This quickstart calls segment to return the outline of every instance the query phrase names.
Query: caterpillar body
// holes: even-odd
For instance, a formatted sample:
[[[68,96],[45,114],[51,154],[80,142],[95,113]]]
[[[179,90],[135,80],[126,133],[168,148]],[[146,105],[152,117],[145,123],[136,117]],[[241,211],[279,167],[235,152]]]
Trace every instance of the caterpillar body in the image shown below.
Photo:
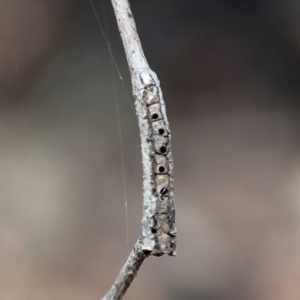
[[[144,179],[143,177],[144,200],[143,206],[144,212],[142,222],[142,232],[144,243],[143,250],[148,252],[149,254],[159,256],[165,254],[173,256],[176,255],[176,230],[175,221],[173,160],[171,149],[171,135],[164,102],[159,82],[155,73],[149,69],[139,73],[140,86],[134,90],[135,104],[141,131],[142,149],[144,160],[143,158]]]

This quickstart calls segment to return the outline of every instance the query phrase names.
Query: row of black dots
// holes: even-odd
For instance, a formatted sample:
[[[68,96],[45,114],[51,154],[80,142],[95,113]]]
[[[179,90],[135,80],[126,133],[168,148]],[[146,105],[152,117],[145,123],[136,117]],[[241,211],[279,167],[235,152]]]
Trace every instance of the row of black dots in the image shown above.
[[[165,128],[165,124],[161,110],[161,105],[159,101],[158,91],[157,87],[153,86],[148,88],[146,102],[148,109],[148,118],[151,123],[153,136],[153,140],[155,148],[155,153],[165,155],[168,151],[168,145],[169,141],[168,134]]]
[[[145,90],[145,101],[148,108],[148,118],[151,124],[152,129],[152,133],[155,155],[155,179],[156,193],[161,196],[161,199],[169,194],[169,176],[168,172],[169,170],[168,161],[166,155],[169,150],[169,137],[167,132],[165,128],[165,124],[161,110],[161,105],[159,101],[158,91],[157,87],[153,86]]]
[[[147,107],[147,116],[152,129],[152,138],[155,155],[154,156],[154,169],[155,187],[154,191],[159,197],[161,201],[158,209],[160,213],[154,218],[155,226],[151,229],[152,233],[160,232],[159,236],[161,248],[173,248],[176,246],[172,243],[172,237],[170,233],[170,229],[172,225],[168,217],[169,213],[168,211],[169,207],[170,187],[170,169],[167,154],[170,150],[169,134],[166,128],[163,116],[161,112],[161,106],[158,95],[159,95],[157,87],[151,87],[147,94],[148,97],[145,97],[145,103]],[[157,222],[157,218],[164,216],[165,218]]]

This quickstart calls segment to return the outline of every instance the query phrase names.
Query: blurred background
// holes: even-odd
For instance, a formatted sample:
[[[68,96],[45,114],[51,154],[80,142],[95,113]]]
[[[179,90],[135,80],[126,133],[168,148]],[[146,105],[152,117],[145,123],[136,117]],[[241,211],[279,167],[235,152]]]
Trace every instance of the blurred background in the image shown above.
[[[124,299],[257,300],[300,300],[300,106],[300,3],[295,0],[156,0],[146,1],[130,0],[131,5],[147,59],[160,78],[171,126],[175,167],[178,238],[178,257],[148,258]],[[100,299],[110,287],[123,264],[140,233],[142,209],[142,173],[138,126],[132,104],[130,77],[110,0],[93,1],[123,78],[123,83],[114,68],[101,30],[88,0],[2,0],[0,6],[0,300],[59,300]],[[125,200],[129,204],[126,223]]]

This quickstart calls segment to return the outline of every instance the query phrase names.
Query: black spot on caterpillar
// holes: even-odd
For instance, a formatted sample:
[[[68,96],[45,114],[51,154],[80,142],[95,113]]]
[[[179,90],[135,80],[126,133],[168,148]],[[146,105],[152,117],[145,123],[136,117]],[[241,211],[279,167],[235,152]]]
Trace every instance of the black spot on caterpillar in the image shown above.
[[[159,172],[162,173],[165,171],[165,168],[162,166],[159,167]]]
[[[166,195],[168,193],[168,189],[164,188],[162,188],[160,192],[161,195]]]

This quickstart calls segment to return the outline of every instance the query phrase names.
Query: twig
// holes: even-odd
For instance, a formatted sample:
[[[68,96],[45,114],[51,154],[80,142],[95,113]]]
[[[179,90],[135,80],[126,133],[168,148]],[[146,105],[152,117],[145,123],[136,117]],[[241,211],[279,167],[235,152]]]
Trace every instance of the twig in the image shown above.
[[[142,233],[123,268],[117,278],[114,284],[103,299],[106,300],[114,300],[121,299],[132,282],[145,258],[150,255],[160,256],[166,254],[172,256],[176,256],[176,236],[174,194],[173,160],[171,150],[171,135],[162,93],[157,75],[150,69],[144,54],[142,48],[128,0],[111,0],[122,39],[131,75],[136,112],[138,119],[140,131],[143,168],[143,204]]]
[[[136,243],[133,249],[128,258],[126,263],[123,267],[113,285],[102,300],[113,300],[122,299],[122,298],[132,282],[136,275],[146,256],[141,249],[141,240],[139,239]]]

